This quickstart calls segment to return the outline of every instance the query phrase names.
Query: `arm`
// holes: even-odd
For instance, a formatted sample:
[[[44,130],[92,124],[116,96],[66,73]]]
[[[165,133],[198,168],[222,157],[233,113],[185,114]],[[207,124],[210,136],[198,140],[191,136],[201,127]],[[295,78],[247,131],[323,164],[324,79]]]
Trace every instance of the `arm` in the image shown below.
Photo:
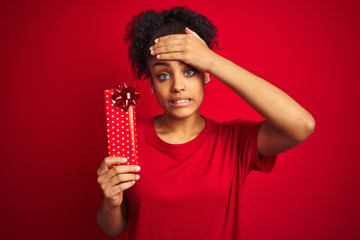
[[[109,236],[115,237],[122,233],[126,228],[128,218],[127,215],[127,199],[124,193],[125,190],[131,187],[135,184],[135,181],[139,179],[139,175],[136,173],[140,171],[140,166],[130,165],[119,165],[109,170],[108,167],[115,164],[125,163],[128,159],[120,157],[106,157],[97,172],[98,176],[98,182],[102,189],[104,194],[104,199],[100,208],[97,214],[97,221],[100,228]]]
[[[120,207],[112,207],[107,203],[105,199],[104,199],[100,208],[97,214],[97,221],[99,226],[103,231],[103,232],[112,237],[115,237],[119,235],[125,230],[127,223],[127,207],[124,200]]]
[[[294,100],[282,91],[268,82],[238,66],[230,61],[222,57],[209,49],[204,41],[194,32],[186,27],[186,34],[170,35],[155,40],[155,45],[150,49],[152,55],[157,55],[157,58],[165,60],[179,60],[196,68],[201,71],[206,72],[211,74],[227,85],[241,97],[261,115],[265,118],[265,122],[260,129],[258,136],[258,151],[262,156],[273,155],[285,151],[299,144],[307,138],[314,130],[315,126],[315,122],[312,116]]]
[[[303,142],[314,130],[315,126],[315,122],[311,114],[302,107],[288,95],[273,85],[240,67],[226,59],[214,53],[209,69],[209,72],[228,86],[247,102],[251,106],[266,120],[259,130],[258,139],[258,151],[262,156],[273,155],[285,151]]]

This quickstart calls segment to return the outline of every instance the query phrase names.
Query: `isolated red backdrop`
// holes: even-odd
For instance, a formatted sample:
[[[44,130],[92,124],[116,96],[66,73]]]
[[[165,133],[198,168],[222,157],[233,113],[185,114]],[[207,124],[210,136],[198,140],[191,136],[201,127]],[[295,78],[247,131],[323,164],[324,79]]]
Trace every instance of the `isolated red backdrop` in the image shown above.
[[[108,239],[97,226],[95,217],[101,201],[95,173],[106,153],[106,138],[103,91],[124,80],[137,86],[142,95],[137,108],[138,118],[145,118],[161,112],[147,82],[132,82],[125,44],[122,39],[126,24],[134,14],[150,8],[159,9],[180,5],[187,6],[205,15],[218,26],[220,47],[225,49],[217,52],[257,75],[281,88],[312,113],[317,123],[315,133],[300,146],[280,155],[273,171],[268,174],[252,173],[245,182],[244,218],[244,239],[359,239],[360,211],[358,139],[359,131],[359,57],[360,53],[359,14],[359,2],[347,0],[327,1],[268,1],[264,0],[246,1],[195,1],[191,0],[181,1],[72,1],[15,1],[1,2],[1,127],[1,209],[0,239]],[[219,121],[237,118],[262,119],[259,115],[216,79],[212,78],[206,89],[206,95],[201,110],[202,114]]]

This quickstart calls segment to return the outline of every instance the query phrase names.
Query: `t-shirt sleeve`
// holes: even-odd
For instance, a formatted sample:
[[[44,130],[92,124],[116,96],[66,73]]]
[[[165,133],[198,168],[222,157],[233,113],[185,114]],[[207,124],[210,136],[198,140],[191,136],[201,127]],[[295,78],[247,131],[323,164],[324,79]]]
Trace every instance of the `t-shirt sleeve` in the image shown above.
[[[250,121],[236,120],[232,122],[233,134],[234,145],[236,144],[237,153],[236,153],[238,164],[240,164],[241,170],[241,177],[243,182],[248,174],[253,170],[264,172],[270,172],[274,167],[277,155],[271,156],[262,156],[258,153],[257,140],[259,130],[261,126],[264,121],[256,122],[258,121]]]

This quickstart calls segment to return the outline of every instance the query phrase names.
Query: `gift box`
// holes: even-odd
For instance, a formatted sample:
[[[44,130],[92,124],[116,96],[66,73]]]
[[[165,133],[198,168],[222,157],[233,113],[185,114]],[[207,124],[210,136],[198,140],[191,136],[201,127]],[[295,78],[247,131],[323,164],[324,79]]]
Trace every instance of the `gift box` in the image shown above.
[[[108,149],[108,155],[116,157],[127,157],[127,162],[123,164],[133,165],[138,165],[137,137],[136,130],[136,115],[135,110],[136,100],[140,94],[136,92],[136,88],[131,86],[128,87],[125,82],[121,88],[118,84],[114,89],[104,90],[105,102],[106,118]],[[117,165],[112,165],[111,168]]]

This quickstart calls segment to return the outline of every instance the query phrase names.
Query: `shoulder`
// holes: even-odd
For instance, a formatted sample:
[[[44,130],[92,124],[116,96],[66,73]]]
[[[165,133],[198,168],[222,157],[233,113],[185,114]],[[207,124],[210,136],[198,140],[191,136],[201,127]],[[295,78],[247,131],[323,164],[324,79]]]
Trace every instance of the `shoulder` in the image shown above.
[[[206,122],[207,120],[213,128],[215,130],[223,132],[232,131],[238,132],[239,131],[248,131],[250,130],[259,128],[263,122],[264,121],[256,121],[240,119],[236,119],[232,120],[219,122],[206,118]]]

